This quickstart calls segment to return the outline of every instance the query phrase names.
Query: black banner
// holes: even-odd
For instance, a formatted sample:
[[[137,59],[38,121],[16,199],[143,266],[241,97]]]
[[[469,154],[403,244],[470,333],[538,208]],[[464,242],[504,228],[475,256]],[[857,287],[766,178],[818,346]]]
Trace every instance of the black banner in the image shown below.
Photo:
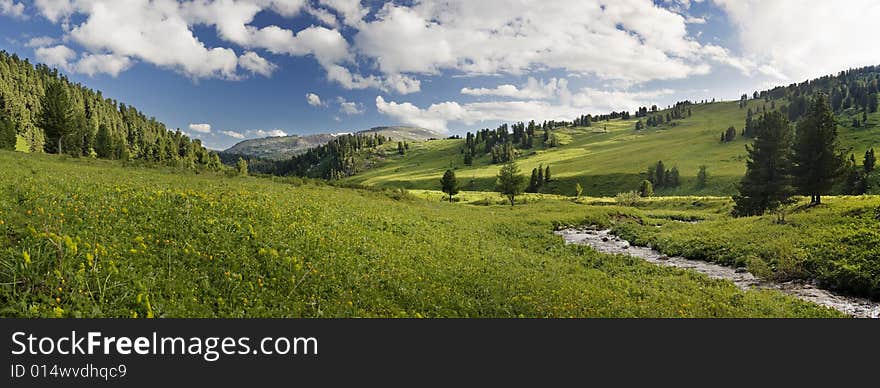
[[[832,374],[837,382],[872,376],[880,343],[878,322],[863,320],[464,320],[284,320],[280,319],[222,320],[209,319],[165,320],[34,320],[0,319],[6,386],[155,386],[159,385],[234,386],[262,383],[329,385],[354,384],[409,386],[431,383],[465,385],[510,383],[544,385],[568,382],[614,382],[618,385],[639,382],[681,382],[681,378],[733,376],[760,373],[789,382],[804,379],[814,382],[815,373]]]

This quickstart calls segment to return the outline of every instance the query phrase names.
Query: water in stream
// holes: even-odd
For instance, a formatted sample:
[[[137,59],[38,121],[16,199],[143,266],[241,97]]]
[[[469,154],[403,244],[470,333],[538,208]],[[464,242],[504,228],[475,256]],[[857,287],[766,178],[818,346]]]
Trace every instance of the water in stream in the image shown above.
[[[880,302],[874,302],[868,299],[839,295],[804,282],[772,282],[761,280],[743,269],[736,269],[704,261],[687,259],[680,257],[669,257],[651,248],[634,246],[605,230],[579,229],[567,229],[555,232],[568,243],[587,245],[599,252],[614,254],[623,254],[640,258],[655,264],[688,269],[705,274],[713,278],[729,280],[742,289],[746,290],[756,288],[777,290],[804,300],[830,307],[855,317],[862,318],[880,318]]]

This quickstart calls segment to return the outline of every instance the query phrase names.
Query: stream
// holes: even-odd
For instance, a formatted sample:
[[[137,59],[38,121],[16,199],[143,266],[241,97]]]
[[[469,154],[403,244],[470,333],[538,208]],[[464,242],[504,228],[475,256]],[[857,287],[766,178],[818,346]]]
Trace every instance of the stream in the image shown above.
[[[819,288],[812,284],[800,281],[782,282],[774,282],[759,279],[742,268],[734,268],[699,260],[692,260],[681,257],[670,257],[648,247],[633,246],[628,242],[612,234],[610,230],[595,230],[587,228],[583,229],[566,229],[555,232],[569,244],[588,245],[598,252],[612,254],[622,254],[643,259],[653,264],[688,269],[704,274],[712,278],[729,280],[743,290],[754,289],[769,289],[776,290],[803,300],[832,308],[857,318],[880,318],[880,302],[875,302],[868,299],[841,295]]]

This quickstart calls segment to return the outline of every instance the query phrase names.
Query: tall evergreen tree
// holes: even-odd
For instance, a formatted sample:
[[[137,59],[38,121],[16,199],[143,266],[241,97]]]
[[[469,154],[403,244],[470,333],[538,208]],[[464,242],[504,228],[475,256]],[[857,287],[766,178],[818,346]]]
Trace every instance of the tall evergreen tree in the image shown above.
[[[550,166],[548,165],[545,169],[544,176],[544,180],[545,182],[549,182],[551,181],[551,177]]]
[[[819,93],[814,100],[803,119],[798,124],[793,156],[794,166],[795,185],[800,193],[811,196],[811,205],[821,204],[821,196],[828,193],[844,170],[845,160],[839,149],[837,138],[837,131],[835,118],[827,99],[824,94]]]
[[[454,196],[458,194],[460,190],[460,186],[455,174],[451,169],[447,169],[442,178],[441,179],[441,188],[443,192],[449,195],[449,201],[452,202],[454,201]]]
[[[863,168],[866,173],[872,173],[875,168],[876,160],[873,147],[872,149],[867,150],[864,157],[863,162]]]
[[[515,162],[511,160],[508,162],[501,168],[497,177],[496,185],[496,189],[509,200],[511,206],[515,206],[515,197],[521,194],[525,185],[525,177],[520,172],[519,168]]]
[[[42,100],[42,110],[39,117],[37,125],[44,130],[46,136],[45,151],[51,153],[62,153],[62,142],[65,136],[69,135],[73,132],[74,110],[69,98],[67,90],[60,81],[53,81],[48,85],[45,95]]]
[[[699,189],[704,188],[707,186],[708,182],[708,177],[707,166],[703,165],[701,165],[698,170],[696,187]]]
[[[788,202],[794,191],[792,184],[792,154],[793,134],[787,118],[777,111],[773,111],[756,120],[755,129],[755,139],[753,144],[745,146],[748,154],[747,165],[747,170],[739,185],[739,194],[733,197],[735,202],[734,215],[741,216],[761,215],[769,210],[773,210],[783,204]]]

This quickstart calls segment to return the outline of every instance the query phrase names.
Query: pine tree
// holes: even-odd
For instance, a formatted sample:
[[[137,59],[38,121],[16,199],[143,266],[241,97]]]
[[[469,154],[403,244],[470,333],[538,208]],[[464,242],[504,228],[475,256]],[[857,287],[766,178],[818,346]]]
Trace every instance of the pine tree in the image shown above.
[[[244,176],[248,175],[248,164],[246,160],[240,157],[239,156],[237,163],[236,162],[236,167],[238,174]]]
[[[531,173],[531,175],[528,186],[526,190],[528,192],[537,192],[538,188],[538,172],[537,168],[534,168]]]
[[[444,174],[441,180],[441,188],[443,192],[449,195],[449,201],[452,202],[454,201],[454,196],[458,194],[460,190],[460,186],[457,180],[454,172],[450,168]]]
[[[824,94],[819,93],[814,100],[802,121],[798,124],[794,150],[794,168],[795,184],[801,194],[811,195],[811,205],[821,204],[821,196],[829,192],[845,167],[845,160],[842,156],[838,147],[836,123],[833,112]]]
[[[788,120],[779,112],[775,111],[766,114],[756,122],[756,130],[754,143],[746,147],[748,153],[747,170],[738,187],[739,194],[733,197],[735,204],[733,213],[737,216],[763,215],[767,210],[773,210],[788,202],[794,191],[792,184],[792,153],[793,135]]]
[[[656,175],[654,181],[653,179],[653,184],[658,187],[664,187],[666,183],[665,180],[665,176],[666,170],[662,160],[657,162],[654,170]]]
[[[867,150],[864,157],[863,162],[863,168],[866,173],[872,173],[875,167],[876,161],[873,147],[872,149]]]
[[[643,180],[640,185],[639,190],[639,195],[642,197],[652,197],[654,193],[653,190],[653,186],[651,182],[647,180]]]
[[[525,177],[521,174],[518,165],[513,161],[509,161],[501,168],[497,177],[496,188],[502,195],[506,196],[512,206],[514,206],[516,196],[522,194],[522,191],[525,185]]]
[[[72,133],[74,128],[72,126],[74,115],[73,107],[68,96],[67,89],[62,85],[61,81],[54,81],[49,84],[46,90],[46,93],[42,100],[42,110],[39,117],[37,125],[44,130],[46,136],[45,151],[51,153],[62,153],[62,141],[64,137]]]
[[[537,169],[537,188],[538,188],[542,187],[545,181],[544,174],[544,170],[543,165],[539,165]]]
[[[708,177],[707,166],[703,165],[702,164],[699,168],[697,176],[697,181],[696,188],[701,189],[706,187],[708,183]]]
[[[398,143],[397,150],[399,155],[404,155],[406,151],[404,144],[404,143],[399,141]]]
[[[551,177],[550,166],[548,165],[545,169],[544,177],[544,181],[546,182],[550,182],[551,181]]]

